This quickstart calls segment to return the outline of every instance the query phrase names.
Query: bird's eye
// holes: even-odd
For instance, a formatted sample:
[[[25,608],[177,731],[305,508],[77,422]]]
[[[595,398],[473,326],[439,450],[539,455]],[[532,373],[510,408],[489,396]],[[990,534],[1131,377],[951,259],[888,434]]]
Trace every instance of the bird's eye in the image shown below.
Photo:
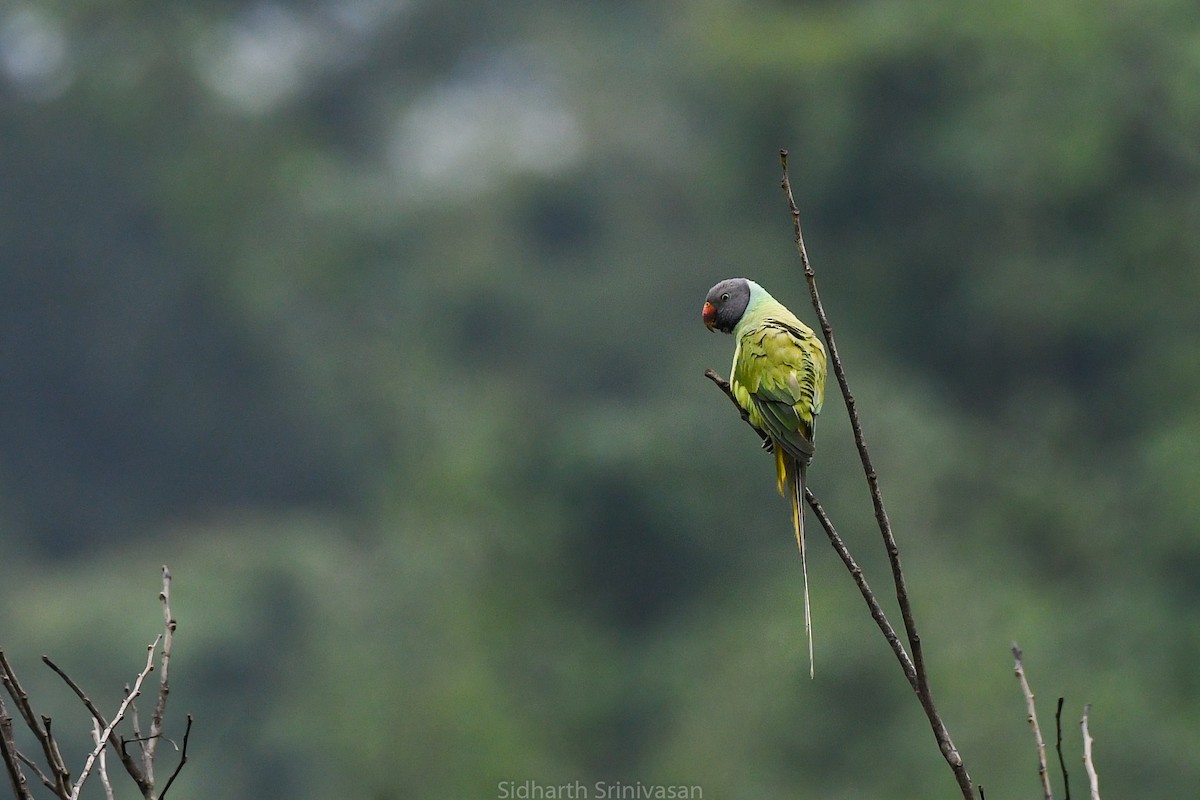
[[[722,302],[726,302],[730,299],[730,295],[727,293],[723,293],[720,298]]]

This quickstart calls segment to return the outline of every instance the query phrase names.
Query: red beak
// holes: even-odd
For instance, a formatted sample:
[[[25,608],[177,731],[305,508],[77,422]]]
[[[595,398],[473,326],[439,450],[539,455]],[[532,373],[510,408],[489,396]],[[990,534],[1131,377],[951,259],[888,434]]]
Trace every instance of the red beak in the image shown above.
[[[713,332],[716,321],[717,310],[710,302],[705,302],[702,311],[702,319],[706,327]]]

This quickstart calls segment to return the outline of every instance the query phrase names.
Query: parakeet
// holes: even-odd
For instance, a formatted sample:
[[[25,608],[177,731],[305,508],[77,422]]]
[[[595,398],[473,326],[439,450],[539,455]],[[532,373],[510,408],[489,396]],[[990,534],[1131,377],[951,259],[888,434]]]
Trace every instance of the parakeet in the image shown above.
[[[701,314],[707,329],[735,335],[735,348],[729,385],[737,402],[747,414],[751,423],[769,437],[775,459],[779,492],[790,500],[796,538],[801,556],[804,585],[804,613],[810,660],[810,678],[814,673],[810,607],[804,533],[803,509],[806,471],[813,454],[814,425],[823,404],[826,375],[826,352],[821,342],[811,329],[755,282],[744,278],[727,278],[709,289]]]

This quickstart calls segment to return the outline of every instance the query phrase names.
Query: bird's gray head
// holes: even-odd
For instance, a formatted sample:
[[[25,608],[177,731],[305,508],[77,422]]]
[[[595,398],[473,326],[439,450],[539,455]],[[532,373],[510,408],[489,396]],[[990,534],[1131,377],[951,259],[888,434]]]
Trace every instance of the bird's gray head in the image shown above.
[[[750,302],[751,288],[750,282],[744,278],[731,278],[719,282],[708,291],[702,312],[702,319],[710,331],[715,330],[730,334],[744,314]]]

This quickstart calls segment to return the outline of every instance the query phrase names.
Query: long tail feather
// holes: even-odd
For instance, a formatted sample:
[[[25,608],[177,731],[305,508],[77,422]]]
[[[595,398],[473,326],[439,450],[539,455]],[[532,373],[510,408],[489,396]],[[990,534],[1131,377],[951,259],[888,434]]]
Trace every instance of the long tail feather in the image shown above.
[[[806,470],[806,465],[785,452],[777,442],[774,449],[776,463],[778,484],[780,493],[789,498],[793,519],[793,524],[802,564],[805,630],[808,643],[810,666],[810,679],[815,678],[811,617],[811,610],[807,570],[803,512]]]
[[[805,467],[799,463],[793,462],[791,502],[794,528],[802,563],[803,583],[804,617],[810,664],[810,679],[815,679],[815,668],[811,616],[811,612],[804,532],[803,501],[804,495]]]

